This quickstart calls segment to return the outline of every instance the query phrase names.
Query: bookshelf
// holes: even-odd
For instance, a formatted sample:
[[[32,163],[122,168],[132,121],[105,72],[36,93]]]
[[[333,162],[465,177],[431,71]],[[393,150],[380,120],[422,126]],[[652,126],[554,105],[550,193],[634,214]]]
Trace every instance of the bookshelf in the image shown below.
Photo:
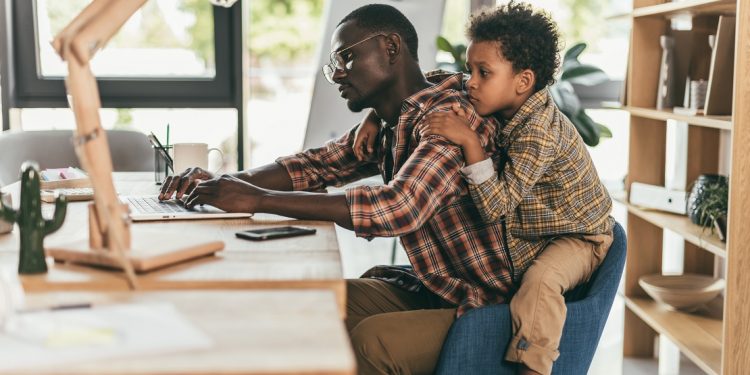
[[[688,123],[688,140],[687,181],[692,182],[701,174],[719,172],[722,134],[731,136],[729,217],[727,243],[722,242],[714,235],[693,224],[684,216],[642,209],[628,204],[626,196],[618,198],[628,209],[628,254],[625,276],[625,301],[624,356],[652,358],[656,335],[664,335],[676,344],[682,353],[708,374],[742,374],[750,367],[750,275],[750,189],[750,153],[746,152],[750,139],[750,26],[746,20],[750,19],[750,0],[691,0],[672,2],[661,0],[633,0],[631,45],[625,108],[631,114],[628,176],[626,183],[639,182],[663,186],[665,182],[666,124],[669,119]],[[734,70],[731,114],[707,116],[673,113],[671,109],[656,110],[656,100],[661,58],[660,36],[670,32],[670,21],[676,16],[692,18],[693,31],[687,37],[697,40],[716,30],[720,16],[735,16]],[[723,297],[709,304],[707,311],[691,314],[669,310],[651,300],[638,284],[638,277],[661,272],[663,229],[675,232],[685,239],[684,272],[714,275],[715,260],[725,260],[727,286]]]

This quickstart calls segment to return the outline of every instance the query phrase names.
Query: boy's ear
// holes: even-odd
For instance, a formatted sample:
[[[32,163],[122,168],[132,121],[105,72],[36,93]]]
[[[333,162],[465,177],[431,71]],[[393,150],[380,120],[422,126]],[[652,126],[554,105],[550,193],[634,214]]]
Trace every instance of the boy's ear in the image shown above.
[[[401,50],[402,42],[400,35],[393,33],[386,36],[385,40],[386,48],[386,52],[388,56],[389,62],[393,63],[397,60]]]
[[[530,69],[525,69],[518,73],[517,78],[516,90],[519,95],[525,94],[534,89],[535,84],[536,80],[535,73]]]

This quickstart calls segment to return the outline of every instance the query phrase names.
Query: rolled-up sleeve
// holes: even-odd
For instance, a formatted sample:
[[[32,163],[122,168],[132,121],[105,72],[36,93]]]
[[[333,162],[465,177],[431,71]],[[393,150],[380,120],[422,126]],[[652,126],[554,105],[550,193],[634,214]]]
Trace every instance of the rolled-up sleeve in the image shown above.
[[[384,186],[358,186],[346,190],[346,197],[349,207],[355,234],[363,238],[399,236],[417,230],[441,208],[445,207],[460,197],[465,190],[465,183],[460,174],[463,157],[459,147],[438,136],[433,136],[423,139],[390,183]]]
[[[343,136],[329,141],[322,147],[309,149],[291,156],[277,158],[276,162],[286,169],[293,183],[293,191],[310,191],[321,190],[328,186],[340,186],[360,179],[378,174],[377,164],[373,162],[360,162],[356,157],[352,148],[356,126]]]

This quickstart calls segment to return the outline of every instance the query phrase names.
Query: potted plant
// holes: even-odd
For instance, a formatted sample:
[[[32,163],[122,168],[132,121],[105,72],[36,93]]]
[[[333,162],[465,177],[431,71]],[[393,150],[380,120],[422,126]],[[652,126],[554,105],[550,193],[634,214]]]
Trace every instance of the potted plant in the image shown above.
[[[587,146],[596,146],[602,137],[611,138],[613,133],[605,126],[596,122],[587,115],[575,87],[592,87],[609,81],[607,75],[599,68],[591,65],[583,64],[577,59],[586,47],[586,43],[578,43],[566,51],[564,56],[560,74],[557,78],[557,82],[550,88],[550,92],[557,106],[572,121]],[[454,63],[442,63],[437,66],[442,69],[465,72],[466,60],[466,46],[462,44],[453,45],[442,36],[437,36],[437,49],[450,53],[454,59]]]
[[[721,241],[725,241],[726,235],[726,228],[728,209],[728,192],[729,188],[728,179],[723,176],[713,175],[702,175],[694,184],[688,201],[689,203],[688,211],[692,221],[697,224],[703,227],[710,227],[712,234],[716,230]]]

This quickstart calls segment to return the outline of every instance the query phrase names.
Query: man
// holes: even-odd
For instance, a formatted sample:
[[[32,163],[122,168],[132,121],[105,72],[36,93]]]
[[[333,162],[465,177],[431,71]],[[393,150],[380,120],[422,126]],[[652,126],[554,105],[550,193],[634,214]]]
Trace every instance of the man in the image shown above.
[[[433,371],[445,336],[454,319],[473,307],[508,301],[513,289],[513,273],[503,241],[502,222],[484,223],[468,195],[467,186],[460,173],[463,157],[461,149],[440,136],[420,137],[419,128],[427,113],[448,112],[456,103],[466,111],[471,126],[480,136],[487,153],[494,152],[494,123],[482,120],[460,93],[462,77],[459,73],[433,86],[425,79],[417,60],[417,35],[412,24],[395,8],[385,5],[367,5],[352,12],[340,22],[332,38],[331,63],[323,68],[329,81],[337,85],[350,110],[357,111],[371,107],[383,121],[375,161],[358,161],[352,148],[356,127],[340,138],[293,156],[279,158],[276,163],[231,175],[216,177],[197,167],[165,181],[161,199],[169,199],[175,191],[178,199],[188,192],[187,205],[208,204],[233,212],[267,212],[303,219],[330,220],[364,238],[399,236],[414,269],[379,267],[367,272],[368,278],[347,281],[347,324],[357,358],[359,371],[364,374],[406,373],[427,374]],[[338,186],[380,173],[387,185],[351,187],[341,194],[315,193],[328,186]]]

